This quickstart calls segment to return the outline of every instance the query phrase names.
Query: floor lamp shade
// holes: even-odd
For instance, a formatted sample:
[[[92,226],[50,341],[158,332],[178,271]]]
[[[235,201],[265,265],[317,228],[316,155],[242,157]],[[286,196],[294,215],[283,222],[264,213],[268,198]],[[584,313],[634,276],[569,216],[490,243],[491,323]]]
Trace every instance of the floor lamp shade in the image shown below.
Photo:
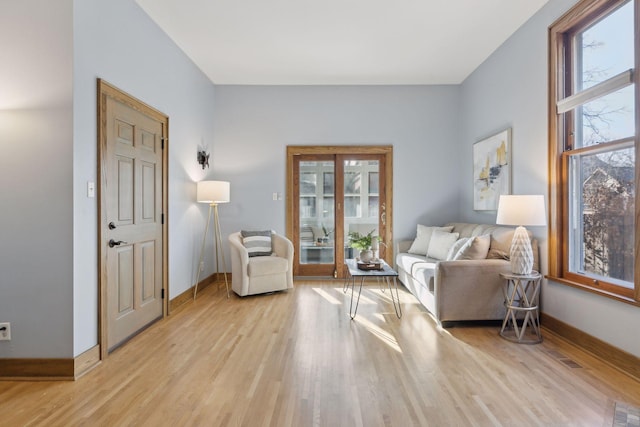
[[[510,257],[512,273],[524,275],[531,273],[533,265],[533,253],[530,238],[526,229],[524,226],[542,226],[546,225],[546,217],[544,203],[544,197],[541,195],[501,195],[499,201],[496,223],[503,225],[513,225],[518,226],[514,234],[510,250]]]
[[[208,203],[212,204],[227,203],[230,201],[230,183],[226,181],[201,181],[197,183],[197,201],[200,203]]]

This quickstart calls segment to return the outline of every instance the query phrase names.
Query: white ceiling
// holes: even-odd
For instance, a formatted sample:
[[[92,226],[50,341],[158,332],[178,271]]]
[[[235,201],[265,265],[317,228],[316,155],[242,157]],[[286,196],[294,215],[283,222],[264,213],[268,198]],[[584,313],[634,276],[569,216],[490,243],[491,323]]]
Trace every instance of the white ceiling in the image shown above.
[[[217,0],[135,0],[147,13],[206,74],[216,84],[454,84],[460,83],[548,0]]]

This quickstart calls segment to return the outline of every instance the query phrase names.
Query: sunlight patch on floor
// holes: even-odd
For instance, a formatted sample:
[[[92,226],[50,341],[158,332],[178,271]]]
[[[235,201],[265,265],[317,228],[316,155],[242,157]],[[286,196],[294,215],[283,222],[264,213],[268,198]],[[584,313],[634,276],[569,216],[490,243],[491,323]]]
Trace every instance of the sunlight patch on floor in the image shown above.
[[[399,298],[402,304],[418,304],[418,301],[411,295],[401,291],[397,293]],[[391,302],[391,297],[389,289],[385,288],[384,290],[378,289],[370,289],[370,293],[371,292],[375,294],[389,302]],[[395,289],[393,289],[393,297],[395,300],[396,296]]]
[[[391,334],[369,320],[362,316],[356,316],[354,321],[362,325],[377,338],[384,343],[397,352],[402,353],[402,351],[395,337]]]
[[[365,290],[363,288],[363,291],[360,297],[360,304],[369,305],[376,304],[376,302],[369,298],[364,295]],[[351,298],[351,290],[350,288],[345,292],[344,293],[342,288],[334,288],[335,290],[345,294],[349,298]],[[358,291],[356,288],[354,297],[354,304],[358,297]]]
[[[313,287],[312,289],[318,294],[328,301],[330,303],[335,305],[339,305],[343,303],[337,299],[321,288]]]

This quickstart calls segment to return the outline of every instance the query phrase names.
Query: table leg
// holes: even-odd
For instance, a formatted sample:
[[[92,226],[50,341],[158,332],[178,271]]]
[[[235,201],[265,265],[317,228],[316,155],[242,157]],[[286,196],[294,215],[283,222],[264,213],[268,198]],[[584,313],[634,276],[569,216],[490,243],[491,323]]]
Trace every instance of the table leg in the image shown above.
[[[393,281],[396,293],[395,298],[394,300],[394,297],[393,290],[390,283],[389,276],[385,277],[387,283],[387,287],[389,288],[391,296],[394,309],[398,318],[402,318],[402,312],[400,303],[399,298],[399,293],[398,291],[396,278],[394,275],[393,280]]]
[[[350,308],[350,316],[352,320],[355,318],[357,311],[361,294],[362,288],[364,281],[364,275],[361,280],[359,288],[359,292],[356,303],[355,309],[353,309],[353,302],[354,292],[355,282],[355,278],[352,278],[352,290]]]

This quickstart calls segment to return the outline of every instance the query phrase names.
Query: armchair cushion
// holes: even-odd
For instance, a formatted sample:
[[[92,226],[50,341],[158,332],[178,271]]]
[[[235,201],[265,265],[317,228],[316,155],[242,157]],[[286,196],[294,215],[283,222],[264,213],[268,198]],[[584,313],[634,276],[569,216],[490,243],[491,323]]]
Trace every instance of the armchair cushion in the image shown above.
[[[247,272],[250,278],[251,277],[263,276],[272,274],[285,273],[288,271],[288,259],[280,257],[271,256],[269,257],[257,257],[249,261],[247,268],[248,268]]]
[[[241,232],[243,245],[244,245],[248,252],[248,257],[269,256],[272,254],[272,233],[270,230],[262,231],[252,231],[242,230]]]

